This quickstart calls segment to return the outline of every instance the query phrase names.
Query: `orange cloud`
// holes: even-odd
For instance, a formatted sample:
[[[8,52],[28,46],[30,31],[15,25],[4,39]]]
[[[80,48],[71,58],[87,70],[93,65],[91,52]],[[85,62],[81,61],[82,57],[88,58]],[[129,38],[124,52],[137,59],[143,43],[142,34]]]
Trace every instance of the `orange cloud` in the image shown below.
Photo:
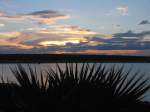
[[[87,29],[81,28],[78,26],[72,26],[66,25],[62,25],[60,26],[55,26],[49,29],[36,30],[38,31],[37,32],[44,34],[53,34],[68,35],[97,35],[98,33],[97,32],[93,32],[93,31]]]
[[[141,54],[144,52],[141,50],[82,50],[84,51],[80,51],[79,53],[92,54],[100,54],[113,55],[132,55]]]
[[[35,47],[39,47],[40,44],[40,47],[55,45],[62,46],[62,45],[64,46],[68,43],[79,44],[81,42],[86,42],[87,40],[88,39],[84,37],[87,36],[95,34],[95,32],[89,31],[85,29],[79,28],[79,27],[77,28],[70,28],[72,29],[71,32],[67,31],[65,33],[63,29],[63,31],[59,31],[59,29],[54,29],[57,31],[53,31],[46,29],[45,29],[33,30],[35,29],[28,31],[29,30],[20,32],[15,31],[9,32],[0,32],[0,42],[1,40],[0,46],[12,46],[24,48],[28,48],[29,49]],[[32,44],[27,44],[31,41]]]
[[[2,37],[6,38],[7,36],[7,38],[12,37],[16,37],[21,35],[21,33],[19,32],[13,31],[15,32],[0,32],[1,39]]]
[[[32,49],[34,47],[30,45],[31,46],[27,45],[26,45],[18,43],[13,43],[8,41],[2,40],[0,40],[0,44],[1,42],[0,46],[11,46],[23,49]]]
[[[71,17],[69,15],[65,15],[58,13],[60,12],[48,10],[43,10],[45,11],[40,11],[34,12],[27,14],[23,14],[9,15],[3,12],[0,12],[0,20],[7,21],[5,22],[10,21],[23,21],[25,20],[32,21],[32,20],[36,21],[41,24],[50,24],[58,20],[67,19]]]
[[[0,46],[11,46],[23,49],[30,49],[34,47],[30,45],[27,45],[20,43],[26,40],[25,39],[27,39],[27,37],[25,38],[23,37],[23,33],[21,32],[13,31],[15,32],[0,32]]]

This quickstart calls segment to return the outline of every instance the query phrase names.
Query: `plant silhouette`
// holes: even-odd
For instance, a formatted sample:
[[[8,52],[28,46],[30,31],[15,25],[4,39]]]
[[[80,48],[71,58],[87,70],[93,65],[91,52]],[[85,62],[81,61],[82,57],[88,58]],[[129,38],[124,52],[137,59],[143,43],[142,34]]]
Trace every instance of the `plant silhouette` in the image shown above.
[[[130,75],[132,70],[125,71],[123,66],[119,68],[113,66],[109,68],[107,66],[100,64],[65,64],[65,67],[60,67],[60,65],[56,64],[56,70],[49,66],[49,68],[44,75],[41,71],[41,74],[38,78],[38,74],[36,70],[29,65],[27,70],[21,65],[16,66],[15,68],[10,68],[17,80],[16,82],[4,81],[3,77],[0,85],[0,111],[9,112],[41,112],[45,111],[58,112],[62,111],[69,112],[76,112],[80,111],[87,112],[108,112],[112,111],[119,112],[150,112],[150,105],[142,100],[146,92],[150,89],[150,85],[148,85],[148,79],[145,79],[143,73],[139,76],[138,72],[134,74]]]

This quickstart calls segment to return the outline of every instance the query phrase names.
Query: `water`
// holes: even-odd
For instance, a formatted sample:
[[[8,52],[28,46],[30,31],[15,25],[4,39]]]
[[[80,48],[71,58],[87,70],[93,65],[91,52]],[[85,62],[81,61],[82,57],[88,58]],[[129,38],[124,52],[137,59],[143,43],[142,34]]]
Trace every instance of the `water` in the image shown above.
[[[130,75],[131,75],[137,72],[137,70],[140,74],[145,73],[145,77],[149,77],[150,79],[150,63],[114,63],[116,64],[112,63],[105,63],[103,64],[109,67],[113,66],[114,64],[117,67],[121,67],[123,64],[124,68],[124,71],[126,71],[130,69],[131,67],[132,69],[132,71]],[[1,64],[0,67],[0,76],[3,76],[5,80],[7,77],[9,80],[13,80],[14,82],[15,78],[13,76],[11,71],[10,68],[13,68],[17,65],[15,64]],[[29,65],[33,67],[35,68],[36,66],[37,70],[38,71],[42,70],[43,72],[47,70],[50,67],[56,68],[55,67],[56,64],[31,64]],[[150,101],[150,90],[149,93],[148,91],[144,100],[149,101]],[[28,65],[29,64],[23,64],[24,67],[27,67]],[[60,64],[61,67],[64,68],[64,64]],[[39,71],[38,73],[40,73]],[[150,85],[150,82],[149,83]]]

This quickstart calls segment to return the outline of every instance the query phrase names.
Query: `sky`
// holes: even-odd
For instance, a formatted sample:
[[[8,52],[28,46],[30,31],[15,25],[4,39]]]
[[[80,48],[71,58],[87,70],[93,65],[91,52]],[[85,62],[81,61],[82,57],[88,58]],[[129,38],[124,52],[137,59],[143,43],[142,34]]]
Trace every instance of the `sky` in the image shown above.
[[[150,10],[149,3],[150,5],[150,0],[0,0],[0,54],[9,54],[21,53],[28,54],[32,53],[36,54],[42,53],[40,54],[59,53],[57,54],[66,53],[98,54],[117,55],[139,55],[150,56],[150,16],[149,12]]]

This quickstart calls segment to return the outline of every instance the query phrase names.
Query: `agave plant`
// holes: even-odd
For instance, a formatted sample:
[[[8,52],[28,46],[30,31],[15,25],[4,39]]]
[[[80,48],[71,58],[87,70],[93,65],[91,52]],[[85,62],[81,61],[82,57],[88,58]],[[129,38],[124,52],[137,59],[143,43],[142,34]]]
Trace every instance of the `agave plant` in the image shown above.
[[[17,101],[14,102],[17,103],[17,104],[21,109],[22,110],[27,112],[32,111],[38,110],[37,109],[36,105],[37,106],[42,104],[42,100],[44,100],[45,96],[47,90],[46,89],[48,80],[48,76],[44,81],[44,76],[41,71],[40,75],[40,79],[38,76],[37,70],[29,65],[27,70],[21,65],[16,66],[18,67],[12,68],[11,69],[11,70],[15,77],[17,81],[16,84],[18,85],[18,89],[15,88],[16,97],[15,97]]]
[[[136,72],[129,80],[128,76],[130,75],[130,70],[126,72],[123,71],[123,67],[117,68],[114,66],[109,69],[107,69],[107,67],[102,65],[94,64],[90,66],[89,64],[84,64],[79,67],[79,65],[77,64],[66,64],[65,70],[62,70],[60,66],[58,64],[57,67],[57,71],[52,69],[49,69],[48,73],[49,77],[49,88],[53,88],[56,89],[55,94],[56,96],[60,98],[63,106],[66,110],[75,112],[80,110],[81,111],[100,111],[105,110],[105,112],[112,110],[117,111],[125,110],[130,108],[130,110],[138,104],[142,99],[144,94],[148,91],[150,87],[147,83],[149,79],[144,79],[144,75],[139,76]]]
[[[119,112],[128,112],[132,111],[141,112],[149,112],[150,110],[149,105],[145,105],[142,101],[146,92],[150,89],[150,85],[148,85],[148,79],[145,79],[143,74],[139,75],[138,72],[134,74],[131,74],[131,70],[125,71],[123,66],[119,68],[114,66],[109,69],[106,65],[98,64],[65,64],[65,67],[62,68],[60,65],[56,64],[56,69],[54,69],[50,66],[48,70],[46,71],[46,75],[41,72],[40,78],[37,76],[38,74],[35,68],[29,66],[27,71],[22,65],[19,65],[15,68],[11,69],[18,82],[9,85],[16,85],[10,87],[14,88],[9,92],[14,94],[12,98],[16,107],[16,112],[24,111],[25,112],[31,112],[29,111],[36,112],[47,111],[47,110],[55,112],[63,111],[70,112],[84,111],[89,112],[97,112],[101,111],[108,112],[112,111]]]

